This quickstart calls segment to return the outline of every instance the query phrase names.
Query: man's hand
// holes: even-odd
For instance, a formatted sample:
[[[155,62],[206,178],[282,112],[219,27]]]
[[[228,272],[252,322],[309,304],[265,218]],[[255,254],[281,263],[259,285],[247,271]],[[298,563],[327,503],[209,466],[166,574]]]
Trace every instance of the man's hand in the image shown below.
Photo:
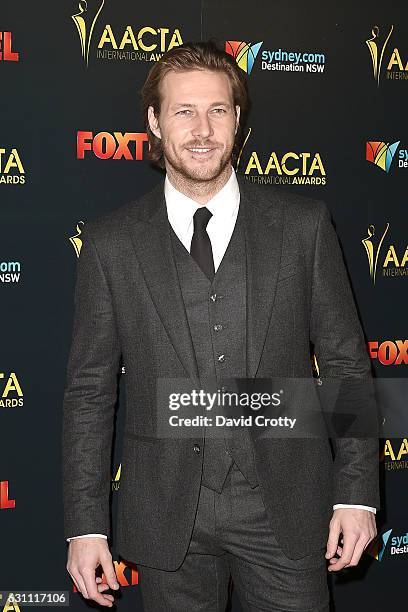
[[[330,564],[327,571],[337,571],[343,568],[357,565],[364,550],[377,534],[375,515],[374,513],[364,509],[346,508],[339,508],[334,510],[330,525],[326,556]],[[342,532],[342,537],[339,545],[339,537]],[[333,557],[337,554],[339,558]]]
[[[85,598],[93,600],[101,605],[111,607],[113,606],[114,599],[112,595],[102,593],[109,588],[117,590],[119,586],[112,561],[112,557],[106,540],[98,537],[85,537],[71,540],[69,544],[68,559],[66,568],[77,588]],[[95,569],[101,565],[108,584],[101,584],[101,579],[95,577]]]

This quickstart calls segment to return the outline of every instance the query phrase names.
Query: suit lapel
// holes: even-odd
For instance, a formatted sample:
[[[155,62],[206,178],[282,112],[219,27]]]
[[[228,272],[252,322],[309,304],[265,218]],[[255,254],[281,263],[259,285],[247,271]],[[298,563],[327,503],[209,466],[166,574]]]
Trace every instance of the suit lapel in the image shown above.
[[[142,268],[143,274],[151,297],[161,320],[179,358],[187,373],[198,383],[198,369],[192,340],[173,255],[164,195],[164,179],[157,187],[143,198],[143,203],[135,203],[129,214],[127,227],[129,231],[136,256]]]
[[[241,205],[243,206],[247,257],[247,376],[254,379],[257,373],[268,329],[275,297],[277,280],[281,261],[283,218],[282,202],[276,195],[275,191],[265,189],[265,196],[260,198],[242,175],[237,175],[239,183],[241,196]]]
[[[127,227],[150,294],[162,322],[180,360],[189,376],[198,383],[199,377],[196,358],[172,250],[170,233],[164,194],[164,178],[154,189],[129,209]],[[244,214],[244,223],[247,259],[247,376],[251,378],[256,376],[266,336],[274,300],[281,257],[282,241],[283,213],[281,200],[274,195],[269,198],[270,190],[265,190],[265,199],[257,197],[245,178],[237,174],[240,188],[240,205]]]

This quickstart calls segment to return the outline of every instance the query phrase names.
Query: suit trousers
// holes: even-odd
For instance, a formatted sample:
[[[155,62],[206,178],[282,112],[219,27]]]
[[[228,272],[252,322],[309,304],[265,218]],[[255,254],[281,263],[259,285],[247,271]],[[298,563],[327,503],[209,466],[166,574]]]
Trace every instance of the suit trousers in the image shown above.
[[[187,553],[180,567],[174,571],[166,571],[138,565],[139,583],[145,612],[225,612],[232,583],[238,594],[242,608],[247,612],[263,611],[278,612],[329,612],[329,593],[327,579],[327,562],[325,558],[325,548],[318,552],[298,559],[290,559],[284,554],[271,530],[259,486],[251,487],[234,462],[221,493],[215,491],[202,485],[191,539]]]

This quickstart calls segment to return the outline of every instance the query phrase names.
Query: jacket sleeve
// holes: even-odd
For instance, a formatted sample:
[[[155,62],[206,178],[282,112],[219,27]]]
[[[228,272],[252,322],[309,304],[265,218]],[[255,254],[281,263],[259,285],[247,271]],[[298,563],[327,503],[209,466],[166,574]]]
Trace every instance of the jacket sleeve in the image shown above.
[[[338,239],[331,221],[329,212],[324,202],[319,202],[320,210],[316,233],[312,277],[310,338],[313,343],[323,390],[327,384],[338,391],[334,413],[330,415],[331,421],[330,433],[334,452],[333,479],[333,504],[356,504],[380,508],[379,483],[378,415],[370,362]],[[343,425],[352,422],[352,427]],[[330,392],[326,396],[334,398]]]
[[[110,520],[109,501],[111,486],[111,455],[114,420],[121,352],[110,291],[90,229],[86,225],[82,234],[83,241],[81,252],[77,264],[74,297],[74,313],[71,344],[66,371],[66,381],[63,400],[62,447],[62,471],[65,538],[90,533],[110,534]]]

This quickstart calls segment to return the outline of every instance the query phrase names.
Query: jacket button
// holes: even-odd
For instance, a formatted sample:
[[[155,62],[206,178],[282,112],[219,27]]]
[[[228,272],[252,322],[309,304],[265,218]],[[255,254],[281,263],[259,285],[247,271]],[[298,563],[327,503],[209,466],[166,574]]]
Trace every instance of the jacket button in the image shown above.
[[[218,356],[218,361],[220,362],[224,362],[225,360],[225,356],[226,355],[222,354]]]
[[[222,330],[223,326],[220,324],[215,324],[213,327],[213,328],[215,331],[219,331]]]
[[[198,446],[197,444],[193,446],[193,448],[194,452],[199,453],[200,453],[201,450],[199,444]]]

